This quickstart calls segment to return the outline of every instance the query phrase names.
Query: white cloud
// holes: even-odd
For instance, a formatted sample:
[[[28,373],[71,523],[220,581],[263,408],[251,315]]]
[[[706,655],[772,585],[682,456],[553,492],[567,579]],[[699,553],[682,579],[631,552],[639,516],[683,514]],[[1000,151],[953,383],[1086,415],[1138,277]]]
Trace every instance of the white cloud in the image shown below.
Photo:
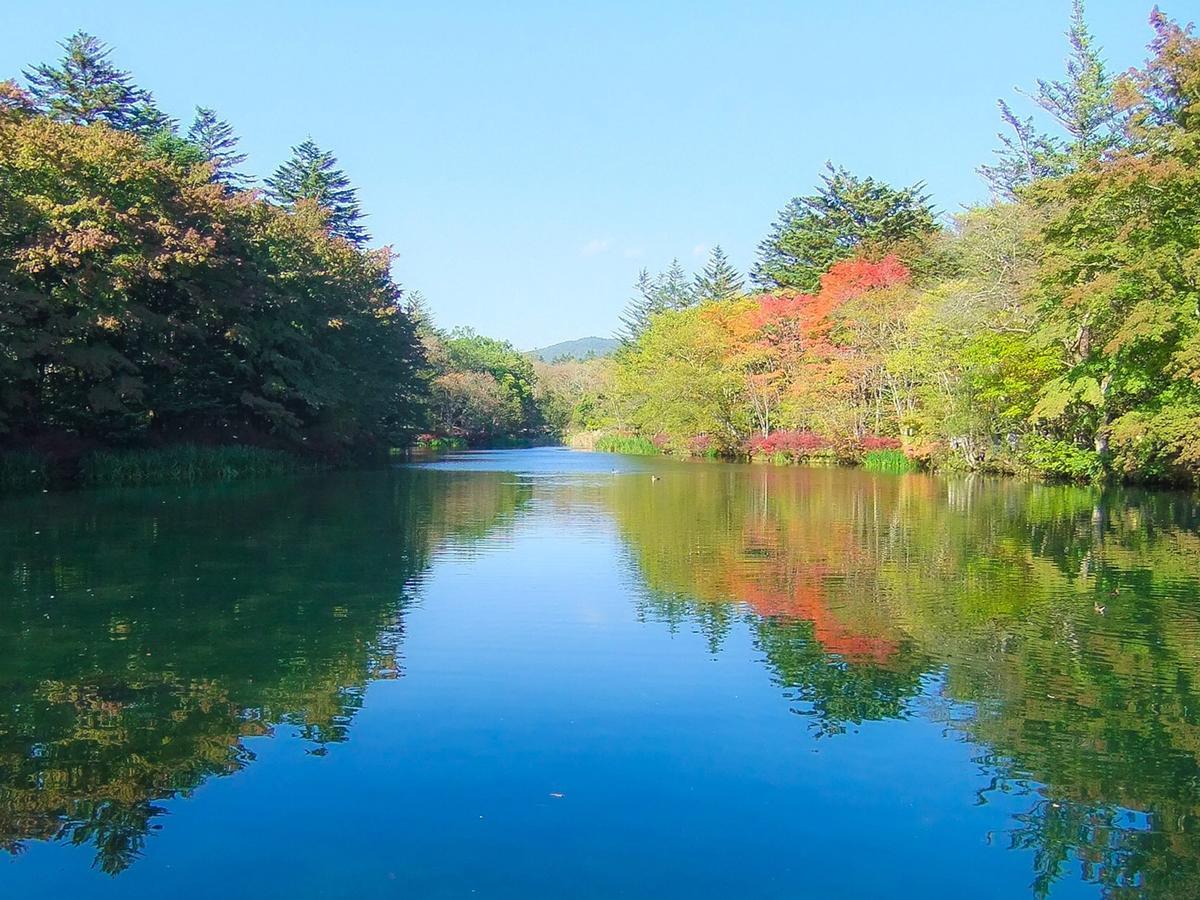
[[[708,253],[710,248],[707,244],[700,243],[694,246],[691,252],[693,257],[701,257]]]
[[[581,248],[580,253],[585,256],[594,256],[606,252],[611,245],[612,241],[608,238],[593,238],[585,243]]]
[[[643,252],[641,248],[635,247],[628,247],[623,252],[623,256],[626,258],[632,259],[641,257]]]

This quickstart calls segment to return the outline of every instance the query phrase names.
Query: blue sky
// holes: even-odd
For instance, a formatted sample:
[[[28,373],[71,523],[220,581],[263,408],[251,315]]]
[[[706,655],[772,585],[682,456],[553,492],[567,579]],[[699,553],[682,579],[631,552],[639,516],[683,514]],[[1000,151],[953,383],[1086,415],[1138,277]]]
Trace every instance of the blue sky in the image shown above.
[[[441,325],[467,324],[524,348],[613,330],[639,268],[664,269],[675,255],[694,268],[717,242],[744,271],[779,208],[792,196],[809,191],[826,159],[899,184],[925,180],[941,209],[949,212],[987,195],[973,169],[991,155],[998,123],[995,100],[1062,71],[1070,0],[965,0],[826,2],[421,3],[91,2],[4,3],[0,13],[0,78],[58,55],[57,41],[81,27],[114,46],[114,60],[154,93],[166,112],[187,119],[196,103],[213,106],[239,130],[252,173],[266,175],[306,136],[334,152],[359,189],[374,239],[397,249],[396,278],[426,294]],[[1115,70],[1143,60],[1151,0],[1090,0],[1089,19]],[[1196,17],[1191,1],[1163,0],[1169,16]]]

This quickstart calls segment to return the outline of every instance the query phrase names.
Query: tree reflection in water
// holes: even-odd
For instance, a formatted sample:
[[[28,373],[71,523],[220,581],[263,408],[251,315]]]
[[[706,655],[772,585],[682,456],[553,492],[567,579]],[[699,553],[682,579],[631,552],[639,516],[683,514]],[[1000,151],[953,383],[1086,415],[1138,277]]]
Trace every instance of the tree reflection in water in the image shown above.
[[[6,578],[0,648],[0,844],[15,853],[30,839],[60,839],[95,847],[97,867],[116,874],[135,860],[162,809],[155,801],[187,793],[212,776],[233,773],[255,759],[248,739],[285,725],[316,745],[344,741],[370,681],[399,677],[404,606],[434,547],[446,541],[470,541],[512,519],[530,492],[495,475],[458,478],[442,473],[363,474],[316,481],[42,497],[10,502],[0,536]]]
[[[686,478],[664,479],[654,492],[628,480],[605,495],[644,583],[643,614],[678,627],[689,621],[708,636],[715,653],[734,618],[747,620],[769,667],[795,709],[810,718],[818,734],[834,734],[865,721],[913,716],[919,697],[921,714],[938,716],[981,748],[976,760],[991,782],[979,801],[996,792],[1027,794],[1031,802],[1006,835],[1011,847],[1034,850],[1036,894],[1045,894],[1074,859],[1084,879],[1108,889],[1178,897],[1200,881],[1200,505],[1188,494],[1042,485],[1015,481],[874,476],[860,472],[764,467],[694,466]]]
[[[745,629],[788,704],[819,737],[848,742],[865,722],[922,717],[971,742],[984,783],[977,802],[1016,795],[1026,805],[995,842],[1033,852],[1033,888],[1041,895],[1072,869],[1110,894],[1186,895],[1200,879],[1200,525],[1197,501],[1186,495],[965,479],[877,476],[855,471],[696,464],[679,466],[650,489],[646,477],[523,479],[502,472],[410,470],[258,485],[44,497],[7,501],[0,531],[4,595],[0,634],[0,843],[15,853],[31,839],[61,839],[94,847],[98,867],[115,874],[136,859],[166,800],[253,761],[253,738],[284,726],[316,746],[345,740],[369,683],[401,675],[405,612],[438,548],[468,548],[520,522],[554,514],[579,523],[601,514],[615,524],[634,580],[636,613],[649,622],[701,631],[714,655],[726,652],[733,629]]]

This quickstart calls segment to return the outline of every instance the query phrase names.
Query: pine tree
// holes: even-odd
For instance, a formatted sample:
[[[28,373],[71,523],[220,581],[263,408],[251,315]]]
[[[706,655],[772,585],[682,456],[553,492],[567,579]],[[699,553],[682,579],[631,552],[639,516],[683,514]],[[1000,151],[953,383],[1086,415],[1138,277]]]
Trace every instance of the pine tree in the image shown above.
[[[337,161],[331,152],[322,150],[310,139],[293,148],[293,157],[280,166],[272,176],[266,179],[268,194],[275,202],[287,208],[302,200],[312,200],[328,211],[329,216],[328,227],[331,234],[338,235],[359,246],[370,239],[364,227],[357,223],[363,216],[358,202],[356,191],[343,171],[336,166]]]
[[[1113,80],[1107,73],[1100,51],[1086,25],[1083,0],[1074,0],[1072,22],[1067,34],[1071,49],[1067,62],[1066,80],[1054,81],[1039,80],[1034,100],[1039,106],[1053,117],[1071,138],[1067,148],[1068,162],[1073,170],[1111,149],[1118,140],[1113,127],[1118,115],[1113,96]]]
[[[195,118],[187,133],[187,139],[198,148],[213,168],[213,180],[221,183],[232,189],[243,189],[249,184],[250,178],[236,169],[245,160],[247,155],[237,151],[238,139],[229,123],[218,118],[214,110],[206,107],[197,107]]]
[[[1029,97],[1055,121],[1065,135],[1063,139],[1038,131],[1032,118],[1020,119],[1003,100],[999,101],[1002,118],[1013,134],[999,134],[1002,146],[996,152],[997,164],[980,166],[978,171],[997,194],[1011,199],[1019,188],[1042,178],[1069,174],[1123,145],[1119,113],[1114,95],[1115,80],[1107,73],[1100,51],[1087,27],[1083,0],[1074,0],[1071,26],[1067,33],[1070,48],[1064,80],[1038,80],[1036,91]]]
[[[145,138],[166,134],[173,136],[177,136],[177,122],[157,108],[150,92],[144,92],[144,99],[135,106],[131,111],[126,129],[140,135]]]
[[[795,198],[781,211],[768,236],[759,245],[757,262],[751,276],[756,283],[768,289],[785,288],[812,291],[818,287],[820,275],[834,262],[851,256],[863,248],[886,252],[905,242],[931,234],[937,230],[935,216],[923,183],[898,189],[869,177],[861,178],[828,163],[816,194]]]
[[[616,334],[620,339],[628,343],[636,340],[648,327],[653,316],[665,311],[685,308],[697,302],[697,292],[677,257],[667,270],[652,278],[646,269],[642,269],[634,286],[635,294],[627,304],[620,318],[622,326]]]
[[[155,110],[151,94],[133,85],[130,74],[117,68],[107,59],[111,51],[100,39],[79,30],[61,45],[66,52],[59,69],[45,63],[25,72],[30,94],[39,109],[58,120],[83,125],[101,122],[123,130],[141,130],[151,123]]]
[[[1060,145],[1054,138],[1038,132],[1031,116],[1021,120],[1004,99],[998,102],[1002,119],[1012,131],[1011,135],[1002,132],[997,135],[1003,146],[994,152],[998,159],[994,165],[980,165],[977,171],[999,195],[1012,198],[1019,187],[1045,177],[1050,177],[1058,171],[1062,152]]]
[[[417,331],[423,334],[435,330],[432,310],[428,300],[420,290],[412,290],[405,293],[403,309]]]
[[[654,280],[652,280],[647,269],[643,268],[640,272],[634,286],[635,293],[626,306],[620,317],[621,326],[617,333],[618,338],[627,343],[635,342],[649,325],[652,316],[666,309],[656,297]]]
[[[675,258],[668,270],[660,275],[656,281],[655,292],[664,308],[671,309],[682,309],[694,304],[697,298],[691,281],[679,260]]]
[[[743,290],[743,280],[741,275],[732,267],[721,247],[717,245],[712,250],[707,264],[703,271],[696,275],[693,290],[697,302],[725,301],[740,295]]]

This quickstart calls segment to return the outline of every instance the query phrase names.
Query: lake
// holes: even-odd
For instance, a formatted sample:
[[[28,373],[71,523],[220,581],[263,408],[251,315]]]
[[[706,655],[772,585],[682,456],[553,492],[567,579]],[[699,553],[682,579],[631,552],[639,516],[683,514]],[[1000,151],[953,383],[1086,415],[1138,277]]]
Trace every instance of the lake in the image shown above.
[[[1200,503],[1193,494],[669,460],[538,449],[458,454],[377,471],[227,485],[43,494],[0,501],[0,848],[0,891],[6,897],[462,897],[1195,896],[1200,879]]]

